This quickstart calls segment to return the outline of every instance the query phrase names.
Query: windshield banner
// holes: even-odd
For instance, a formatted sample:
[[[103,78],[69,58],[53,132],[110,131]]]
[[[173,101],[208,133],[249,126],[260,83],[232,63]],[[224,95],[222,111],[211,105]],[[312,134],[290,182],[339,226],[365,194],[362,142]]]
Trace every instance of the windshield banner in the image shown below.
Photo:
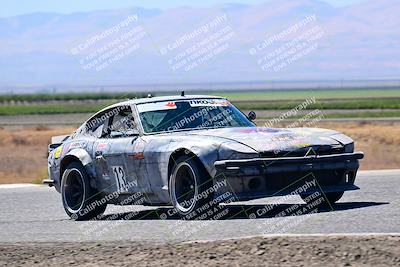
[[[142,113],[142,112],[155,111],[167,110],[176,109],[177,107],[174,101],[168,101],[166,102],[157,102],[153,103],[141,104],[137,106],[139,112]]]
[[[190,106],[193,107],[212,106],[216,107],[219,106],[229,106],[229,101],[228,101],[224,99],[195,99],[193,100],[189,100]]]

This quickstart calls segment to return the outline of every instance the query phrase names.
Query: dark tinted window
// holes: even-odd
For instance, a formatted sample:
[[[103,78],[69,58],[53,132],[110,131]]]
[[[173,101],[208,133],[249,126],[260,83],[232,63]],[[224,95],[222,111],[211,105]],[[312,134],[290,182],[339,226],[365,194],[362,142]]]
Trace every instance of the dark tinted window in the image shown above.
[[[190,129],[226,128],[227,127],[254,127],[253,123],[247,119],[245,115],[227,101],[222,99],[198,99],[200,100],[175,101],[151,103],[138,105],[139,114],[145,132],[148,133],[175,131]]]
[[[119,110],[117,114],[113,116],[111,125],[110,126],[110,131],[117,131],[123,133],[124,133],[129,130],[136,128],[136,123],[135,123],[132,111],[130,107],[123,107],[125,108]]]

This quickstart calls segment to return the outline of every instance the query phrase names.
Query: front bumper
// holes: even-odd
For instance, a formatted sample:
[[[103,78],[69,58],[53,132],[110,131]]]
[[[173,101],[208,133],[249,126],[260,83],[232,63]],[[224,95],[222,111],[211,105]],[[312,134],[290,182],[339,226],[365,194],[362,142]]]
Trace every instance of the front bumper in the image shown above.
[[[41,182],[45,185],[49,185],[47,186],[52,187],[55,185],[55,181],[51,179],[46,179]]]
[[[357,171],[359,167],[359,160],[365,156],[361,151],[354,153],[347,153],[318,156],[296,157],[268,158],[260,158],[236,160],[223,160],[215,162],[215,167],[217,171],[216,180],[224,180],[228,183],[227,189],[234,193],[239,200],[245,200],[258,198],[268,196],[276,196],[290,194],[304,184],[309,184],[312,180],[316,180],[314,187],[308,187],[306,191],[301,192],[309,194],[316,191],[333,192],[340,192],[360,189],[354,183]]]

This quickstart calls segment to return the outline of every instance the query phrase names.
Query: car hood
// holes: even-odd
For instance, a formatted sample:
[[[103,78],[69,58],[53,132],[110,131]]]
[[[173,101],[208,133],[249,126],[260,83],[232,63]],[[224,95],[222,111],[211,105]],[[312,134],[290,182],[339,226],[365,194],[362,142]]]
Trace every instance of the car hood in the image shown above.
[[[315,146],[336,146],[341,147],[343,144],[335,139],[335,135],[341,135],[338,132],[331,130],[316,128],[275,128],[253,127],[246,128],[225,128],[194,131],[189,134],[195,135],[222,138],[228,142],[231,141],[238,142],[250,147],[258,152],[269,151],[292,151],[301,148]]]

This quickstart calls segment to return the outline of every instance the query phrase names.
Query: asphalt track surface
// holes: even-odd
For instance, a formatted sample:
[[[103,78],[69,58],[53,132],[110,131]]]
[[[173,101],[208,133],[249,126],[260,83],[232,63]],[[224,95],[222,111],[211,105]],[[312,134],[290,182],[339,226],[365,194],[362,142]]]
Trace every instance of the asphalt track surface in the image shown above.
[[[317,213],[297,216],[276,216],[283,210],[298,203],[300,208],[306,205],[298,196],[282,199],[282,203],[277,206],[271,211],[254,219],[250,219],[240,211],[244,209],[250,213],[255,212],[269,203],[279,200],[279,198],[268,198],[247,202],[230,204],[228,208],[229,214],[220,220],[193,221],[183,221],[174,216],[169,216],[165,219],[160,219],[159,214],[167,214],[170,209],[165,207],[119,206],[109,205],[106,211],[105,219],[99,221],[79,222],[70,220],[64,212],[61,202],[61,197],[54,189],[43,186],[11,185],[0,185],[0,243],[29,242],[87,242],[118,241],[123,240],[127,241],[169,243],[190,241],[219,240],[257,236],[275,236],[296,234],[305,235],[340,235],[345,234],[356,235],[387,234],[400,235],[400,170],[389,170],[385,171],[376,171],[360,172],[355,183],[362,189],[357,191],[346,192],[344,196],[333,208],[320,209]]]

